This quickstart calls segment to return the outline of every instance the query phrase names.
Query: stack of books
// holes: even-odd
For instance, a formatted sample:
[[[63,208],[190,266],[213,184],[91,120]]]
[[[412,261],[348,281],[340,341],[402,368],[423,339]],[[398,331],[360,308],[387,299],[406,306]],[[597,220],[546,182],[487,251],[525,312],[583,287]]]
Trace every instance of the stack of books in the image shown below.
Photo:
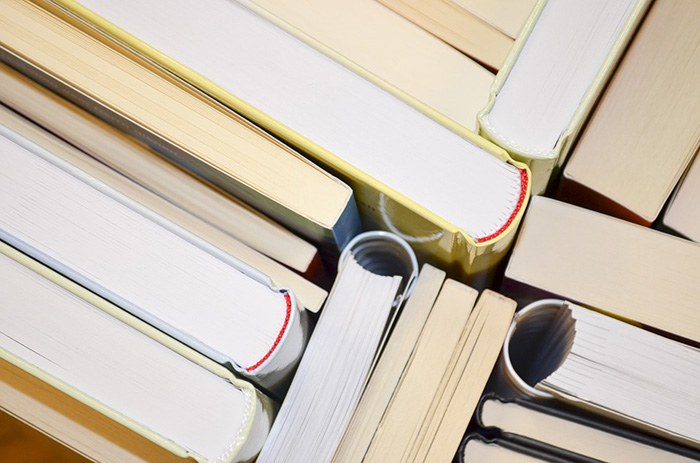
[[[56,458],[101,461],[337,462],[596,462],[700,460],[700,317],[694,307],[700,298],[700,216],[694,213],[700,182],[700,161],[692,162],[700,146],[700,54],[700,4],[695,0],[354,0],[350,2],[247,0],[78,0],[10,0],[0,3],[0,219],[0,409],[60,443]],[[24,444],[0,444],[0,455],[11,461],[41,438],[4,419]]]

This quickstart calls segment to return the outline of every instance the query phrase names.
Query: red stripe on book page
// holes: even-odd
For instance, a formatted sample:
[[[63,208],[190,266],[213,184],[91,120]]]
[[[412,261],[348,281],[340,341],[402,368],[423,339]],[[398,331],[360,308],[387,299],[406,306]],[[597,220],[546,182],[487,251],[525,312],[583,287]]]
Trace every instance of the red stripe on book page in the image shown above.
[[[285,292],[284,295],[286,303],[286,314],[284,322],[277,336],[275,341],[268,352],[261,358],[258,362],[251,366],[244,369],[249,372],[256,369],[268,359],[279,345],[286,330],[291,316],[292,304],[291,297],[288,292]]]
[[[528,184],[529,180],[527,172],[524,168],[520,171],[521,181],[521,185],[520,192],[517,204],[512,213],[504,225],[500,228],[494,233],[484,237],[478,238],[475,241],[479,243],[488,241],[495,238],[505,231],[512,223],[515,218],[519,212],[522,206],[525,199]]]

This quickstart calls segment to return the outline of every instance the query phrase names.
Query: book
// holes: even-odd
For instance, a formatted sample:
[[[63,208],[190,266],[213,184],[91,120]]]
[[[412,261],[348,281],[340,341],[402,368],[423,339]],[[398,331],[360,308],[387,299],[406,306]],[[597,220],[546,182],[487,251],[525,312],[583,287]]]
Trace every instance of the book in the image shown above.
[[[694,161],[679,183],[675,192],[669,200],[662,221],[663,225],[688,238],[696,242],[700,242],[700,221],[695,213],[697,201],[700,193],[700,161]]]
[[[0,408],[13,427],[26,426],[33,431],[30,441],[21,440],[16,435],[4,436],[0,449],[5,461],[14,461],[31,456],[34,449],[44,447],[61,448],[63,454],[70,453],[63,461],[73,463],[86,461],[125,462],[143,463],[156,461],[175,462],[191,461],[175,454],[79,400],[9,362],[0,358]],[[46,456],[35,461],[55,461]]]
[[[3,409],[29,420],[36,426],[72,446],[88,457],[105,461],[137,460],[140,451],[142,457],[169,454],[182,458],[188,457],[200,461],[247,461],[257,454],[268,432],[272,417],[269,399],[261,395],[248,383],[234,378],[231,372],[207,359],[4,243],[0,243],[1,302],[0,357],[0,386],[4,392],[0,399]],[[135,444],[122,449],[120,440]],[[130,450],[135,450],[137,456],[129,456]]]
[[[488,439],[477,433],[471,433],[466,436],[461,445],[457,455],[457,459],[458,463],[467,463],[489,461],[496,461],[500,463],[537,463],[541,462],[554,463],[572,463],[571,459],[563,458],[504,439],[498,438],[494,438]]]
[[[700,315],[696,309],[696,303],[700,298],[700,288],[696,283],[700,278],[700,245],[634,224],[552,199],[537,196],[533,198],[506,269],[502,291],[507,294],[517,295],[521,304],[551,294],[610,313],[694,342],[700,342]]]
[[[684,447],[672,445],[667,441],[627,428],[598,416],[548,401],[539,401],[522,397],[506,401],[494,395],[487,395],[482,398],[476,416],[480,426],[491,432],[498,432],[503,439],[529,447],[568,457],[575,461],[587,462],[602,461],[609,463],[619,463],[631,461],[652,463],[656,461],[689,463],[700,459],[700,453]]]
[[[556,304],[552,301],[544,304],[535,303],[526,308],[530,317],[515,318],[513,338],[522,330],[530,341],[531,360],[527,366],[514,367],[514,375],[518,375],[530,386],[546,395],[615,420],[619,422],[693,448],[700,450],[700,434],[697,427],[699,405],[700,350],[617,319],[565,301]],[[534,317],[539,312],[546,313],[548,323],[544,317]],[[601,438],[596,441],[602,453],[603,442]],[[521,348],[527,344],[522,340],[516,345]],[[511,338],[511,349],[517,349]]]
[[[315,243],[335,252],[360,230],[359,218],[350,188],[252,124],[176,78],[124,49],[118,51],[90,35],[88,30],[64,21],[35,4],[21,1],[2,4],[2,60],[51,89],[151,146],[163,155]]]
[[[513,45],[513,39],[472,12],[467,9],[457,1],[431,0],[378,0],[383,4],[458,50],[489,68],[496,71],[501,67],[510,49]]]
[[[446,276],[445,272],[426,264],[421,269],[410,297],[403,308],[398,319],[364,390],[341,441],[333,456],[333,462],[350,462],[362,460],[391,402],[392,397],[409,366],[413,351],[430,315]]]
[[[376,359],[381,342],[404,298],[409,294],[418,271],[417,261],[409,245],[399,237],[385,232],[366,232],[353,239],[341,255],[337,277],[291,386],[258,459],[259,463],[284,461],[289,462],[327,462],[331,460],[355,409]]]
[[[400,382],[365,454],[363,461],[450,461],[456,452],[464,432],[495,364],[516,305],[515,302],[489,290],[484,291],[477,301],[477,291],[453,280],[447,280],[435,303]]]
[[[465,10],[473,14],[503,33],[514,39],[518,37],[522,29],[536,4],[537,0],[453,0],[453,2]]]
[[[252,248],[302,273],[308,272],[319,254],[316,248],[271,220],[232,197],[204,183],[160,156],[143,144],[116,129],[54,93],[32,81],[6,65],[0,63],[0,101],[70,143],[129,179]]]
[[[472,131],[476,130],[476,114],[487,102],[494,74],[447,44],[373,0],[361,0],[352,2],[302,1],[281,2],[270,0],[252,0],[253,3],[271,14],[265,16],[301,39],[370,80],[381,80],[386,88],[394,88],[399,97],[408,96],[427,106],[427,113],[436,112],[443,118],[448,118]],[[314,14],[307,14],[311,8]],[[363,33],[358,37],[358,30]]]
[[[700,4],[692,0],[655,2],[587,124],[565,168],[557,193],[557,197],[595,210],[648,226],[657,219],[666,201],[700,147],[700,113],[695,103],[700,97],[700,90],[694,77],[700,72],[700,57],[694,51],[700,44],[700,34],[695,19],[700,12]]]
[[[504,148],[515,158],[528,164],[533,174],[533,195],[544,191],[555,168],[565,159],[587,116],[610,77],[649,4],[649,0],[569,0],[565,1],[540,1],[509,54],[492,87],[490,101],[478,117],[479,133]]]
[[[122,176],[111,168],[53,136],[2,105],[6,90],[10,91],[22,101],[25,106],[31,101],[40,103],[37,113],[31,113],[32,116],[51,113],[51,102],[32,98],[32,94],[22,92],[28,87],[12,85],[16,83],[30,84],[25,80],[3,80],[4,76],[21,77],[4,65],[0,65],[0,115],[0,124],[29,139],[96,179],[181,227],[201,237],[214,246],[270,277],[274,286],[291,288],[303,307],[313,312],[317,312],[324,302],[327,292],[294,272],[250,248],[219,229],[191,215],[141,186]],[[106,145],[99,144],[99,152],[105,152],[113,148],[117,150],[121,145],[115,139]],[[81,126],[81,133],[91,133],[91,125]],[[38,90],[39,87],[29,87]],[[61,131],[62,124],[57,130]],[[181,185],[177,182],[173,186]]]
[[[268,277],[104,184],[27,138],[0,124],[0,149],[4,160],[0,184],[0,239],[24,252],[190,346],[270,390],[282,387],[302,354],[306,338],[304,313],[300,310],[293,292],[283,288],[275,288]]]
[[[455,127],[451,130],[294,37],[240,3],[218,0],[207,0],[194,8],[186,2],[165,8],[157,2],[112,3],[95,1],[59,3],[110,37],[131,47],[292,145],[298,147],[351,185],[366,229],[382,229],[398,233],[411,243],[424,261],[440,263],[455,274],[468,275],[474,279],[486,277],[507,250],[529,196],[529,170],[509,159],[505,152],[463,128]],[[163,22],[142,22],[143,18],[159,16]],[[193,34],[181,35],[180,30],[191,30]]]

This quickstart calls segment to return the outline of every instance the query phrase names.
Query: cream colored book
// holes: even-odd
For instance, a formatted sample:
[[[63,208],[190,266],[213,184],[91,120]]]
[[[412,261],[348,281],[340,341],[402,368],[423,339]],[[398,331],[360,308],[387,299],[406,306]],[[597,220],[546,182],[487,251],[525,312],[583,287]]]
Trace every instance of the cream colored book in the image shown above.
[[[663,0],[654,3],[581,136],[564,170],[558,196],[571,202],[648,226],[656,220],[670,194],[700,148],[700,111],[697,103],[700,99],[700,87],[696,78],[700,73],[700,55],[696,51],[700,45],[700,30],[697,19],[700,14],[700,3],[694,0]]]
[[[250,247],[302,273],[306,272],[318,254],[315,247],[236,199],[205,183],[166,160],[143,144],[20,74],[8,66],[0,63],[0,101],[138,184]]]
[[[700,244],[551,199],[537,196],[533,198],[506,270],[504,292],[525,296],[520,301],[546,294],[553,294],[695,342],[700,342],[700,312],[696,309],[700,296]]]
[[[543,192],[553,171],[566,157],[590,111],[611,75],[649,5],[650,0],[541,0],[538,4],[497,76],[492,89],[490,102],[478,116],[479,133],[505,149],[515,158],[530,165],[533,177],[533,195]]]
[[[700,242],[700,217],[697,213],[698,209],[698,202],[700,198],[700,161],[696,159],[680,182],[675,193],[669,201],[666,211],[663,216],[663,224],[668,227],[686,237],[696,242]]]
[[[517,305],[515,301],[490,290],[485,290],[480,296],[470,317],[461,341],[456,351],[458,355],[453,367],[448,371],[450,377],[443,395],[440,399],[428,425],[427,431],[422,437],[422,441],[414,443],[414,462],[449,461],[456,452],[498,358],[505,337]]]
[[[269,277],[275,286],[292,289],[303,307],[315,313],[320,309],[325,299],[327,292],[280,264],[251,249],[231,236],[191,215],[119,174],[115,171],[43,130],[0,104],[0,124],[25,137],[113,189],[139,203],[164,218],[204,239],[215,247],[254,268]],[[10,84],[3,88],[13,88],[17,95],[27,96]],[[116,143],[104,146],[105,150],[121,146]],[[47,113],[50,105],[44,106]]]
[[[488,290],[483,293],[472,312],[477,296],[476,291],[452,280],[447,280],[437,299],[398,386],[364,457],[364,462],[383,461],[419,462],[450,461],[456,452],[464,432],[495,364],[516,305],[514,301]]]
[[[389,406],[402,377],[409,367],[413,350],[430,314],[446,276],[444,272],[426,264],[422,267],[410,297],[405,305],[365,389],[333,458],[333,462],[353,462],[362,460]]]
[[[451,0],[456,4],[473,14],[503,33],[514,39],[518,37],[527,20],[536,4],[537,0]]]
[[[508,249],[529,196],[529,172],[502,150],[448,119],[438,122],[390,92],[289,34],[248,4],[225,0],[202,0],[195,6],[189,2],[173,3],[126,1],[118,3],[93,0],[81,3],[61,0],[60,5],[73,13],[42,3],[53,15],[39,17],[56,27],[81,18],[75,25],[125,53],[116,42],[124,44],[232,108],[286,142],[297,147],[352,186],[365,228],[392,231],[407,239],[425,261],[447,266],[457,275],[479,278],[487,277]],[[142,21],[150,17],[161,17],[161,22]],[[182,30],[197,31],[181,35]],[[39,19],[32,15],[29,22]]]
[[[15,0],[1,4],[0,47],[3,51],[3,60],[101,117],[147,143],[167,157],[259,210],[268,216],[316,243],[336,249],[346,243],[360,230],[359,217],[350,188],[262,130],[175,77],[122,48],[118,51],[80,29],[60,20],[33,3]]]
[[[249,0],[273,15],[295,35],[335,59],[365,72],[401,93],[411,96],[440,114],[473,131],[476,129],[476,115],[488,100],[489,90],[495,75],[450,46],[373,0],[317,0],[305,1]]]
[[[189,457],[198,461],[234,462],[250,460],[258,453],[268,433],[272,418],[269,402],[248,383],[234,378],[231,372],[198,354],[62,276],[0,242],[0,371],[0,406],[6,410],[96,461],[144,461],[170,454],[166,460]]]
[[[275,287],[267,276],[105,184],[8,126],[0,124],[0,152],[3,158],[0,186],[0,239],[8,243],[213,359],[268,389],[282,388],[303,353],[306,337],[304,315],[293,293],[289,289]]]
[[[475,14],[463,8],[456,2],[445,0],[378,0],[394,11],[473,59],[494,70],[498,70],[502,65],[510,49],[513,45],[513,39],[503,32],[484,21]]]

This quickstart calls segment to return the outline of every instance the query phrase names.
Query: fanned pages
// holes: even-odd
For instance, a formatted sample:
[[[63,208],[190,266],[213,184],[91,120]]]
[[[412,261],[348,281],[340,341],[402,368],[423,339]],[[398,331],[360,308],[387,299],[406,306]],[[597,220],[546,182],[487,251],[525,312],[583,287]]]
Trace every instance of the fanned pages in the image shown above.
[[[532,305],[528,312],[544,311],[549,314],[549,323],[530,326],[517,319],[513,331],[538,329],[541,341],[532,354],[536,359],[529,368],[515,374],[528,378],[528,385],[570,403],[618,420],[688,446],[700,449],[700,431],[697,424],[700,419],[700,350],[597,312],[561,300],[559,306],[552,304]]]
[[[6,245],[0,242],[0,319],[0,355],[2,359],[73,398],[180,457],[191,457],[199,461],[226,462],[249,460],[257,454],[267,434],[271,419],[255,389],[249,384],[236,379],[228,372],[110,304]],[[3,363],[4,374],[9,371]]]
[[[360,74],[405,98],[411,97],[428,107],[426,113],[437,112],[438,120],[448,118],[470,130],[476,130],[476,115],[488,101],[490,88],[495,76],[470,58],[385,7],[375,0],[354,0],[350,2],[320,0],[306,1],[248,0],[275,16],[282,27],[288,27],[291,33]]]
[[[194,5],[183,0],[175,3],[129,1],[116,3],[91,0],[80,5],[71,1],[58,2],[84,19],[200,88],[284,140],[300,148],[338,174],[353,187],[366,227],[387,229],[402,234],[425,257],[471,274],[492,268],[508,247],[527,201],[529,190],[529,170],[511,161],[505,152],[462,128],[456,133],[272,24],[239,3],[225,0],[203,0]],[[160,17],[162,22],[147,21],[147,17]]]
[[[96,180],[28,139],[0,124],[0,148],[3,158],[0,186],[0,238],[130,312],[221,363],[228,364],[268,388],[278,384],[294,366],[303,352],[305,337],[299,310],[292,292],[273,288],[269,279],[204,241]]]
[[[314,241],[336,251],[359,231],[359,216],[349,187],[239,116],[174,77],[124,49],[113,49],[78,27],[74,27],[29,2],[15,0],[0,4],[0,48],[3,60],[102,118],[149,144],[161,154],[261,211],[278,222]],[[156,13],[163,13],[177,6],[169,5]]]
[[[385,232],[368,232],[355,238],[341,254],[338,276],[274,425],[258,459],[259,463],[284,461],[289,463],[330,462],[357,405],[378,352],[379,345],[392,316],[411,287],[418,269],[416,260],[410,248],[403,240]]]
[[[397,322],[372,374],[333,458],[334,463],[361,461],[367,450],[381,421],[390,405],[392,398],[400,383],[401,379],[409,366],[412,352],[418,340],[445,279],[446,273],[427,264],[422,267],[410,297],[402,310]]]
[[[603,88],[651,0],[541,0],[497,77],[492,89],[491,100],[479,117],[480,133],[504,148],[517,159],[529,164],[533,174],[533,194],[543,192],[557,162],[564,159],[585,119]]]

